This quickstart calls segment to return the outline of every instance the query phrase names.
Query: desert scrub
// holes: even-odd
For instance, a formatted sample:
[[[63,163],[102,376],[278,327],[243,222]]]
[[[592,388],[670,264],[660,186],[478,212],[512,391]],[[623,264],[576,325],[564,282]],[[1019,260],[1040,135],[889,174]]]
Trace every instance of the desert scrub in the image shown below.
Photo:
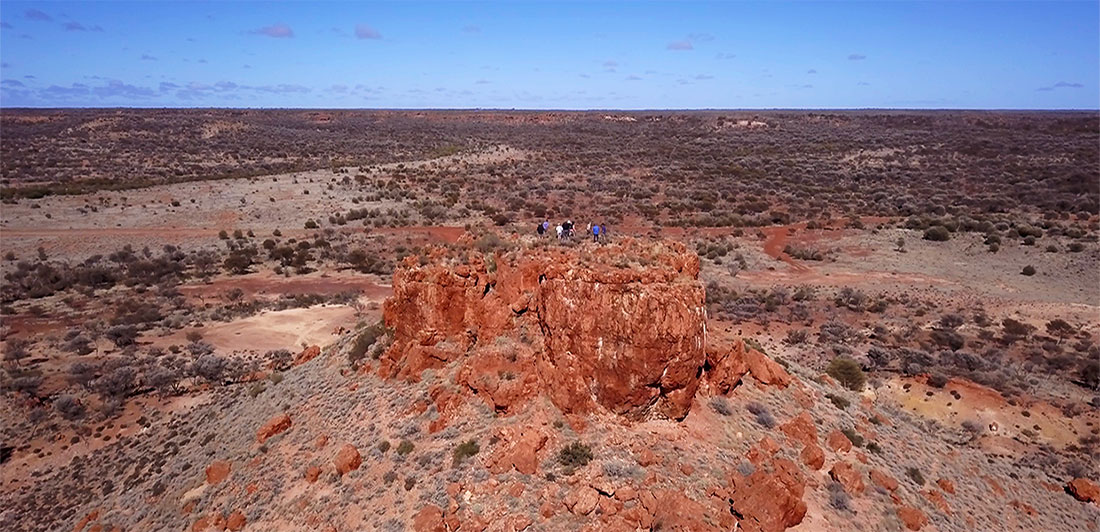
[[[582,467],[588,464],[593,458],[591,447],[579,441],[575,441],[560,450],[558,456],[558,462],[567,468],[570,472],[577,467]]]
[[[710,407],[716,412],[724,416],[728,416],[732,415],[733,411],[732,407],[727,399],[719,396],[720,397],[713,397],[709,402]]]
[[[950,239],[950,231],[945,227],[941,225],[937,225],[929,228],[924,232],[923,237],[925,240],[936,241],[946,241]]]
[[[392,337],[393,330],[388,328],[380,321],[364,329],[359,333],[347,354],[348,361],[351,365],[355,366],[370,353],[372,358],[377,359],[381,354],[382,349],[388,339]]]
[[[843,410],[850,406],[850,401],[844,397],[829,393],[825,395],[832,403],[835,406],[839,409]]]
[[[458,445],[453,452],[453,466],[457,467],[468,458],[475,456],[480,450],[479,446],[476,440],[472,439]]]
[[[866,377],[859,365],[856,361],[846,357],[836,357],[831,361],[826,370],[827,374],[838,381],[842,385],[847,388],[854,391],[861,391],[866,383]]]
[[[915,467],[910,467],[906,469],[906,475],[915,483],[919,486],[923,486],[925,482],[923,475],[919,469]]]
[[[766,428],[772,428],[776,425],[776,420],[767,407],[757,402],[751,402],[745,407],[749,412],[754,415],[757,423]]]
[[[840,430],[847,438],[851,442],[853,446],[858,447],[862,447],[865,439],[852,428],[844,428]]]
[[[414,447],[413,443],[407,440],[402,440],[399,444],[396,450],[397,453],[402,456],[407,455],[413,451]]]

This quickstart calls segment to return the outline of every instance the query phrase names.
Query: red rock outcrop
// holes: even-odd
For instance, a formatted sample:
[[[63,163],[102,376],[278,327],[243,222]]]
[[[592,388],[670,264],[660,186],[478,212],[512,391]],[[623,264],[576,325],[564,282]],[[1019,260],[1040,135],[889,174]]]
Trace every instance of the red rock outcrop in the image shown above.
[[[655,412],[677,419],[685,416],[702,381],[710,381],[719,393],[729,392],[748,373],[764,384],[787,386],[791,376],[768,357],[739,343],[732,346],[706,346],[704,288],[698,279],[699,258],[677,242],[644,243],[626,238],[623,242],[594,249],[548,248],[474,255],[460,264],[439,248],[424,266],[411,257],[394,273],[394,295],[386,301],[383,312],[386,325],[394,330],[394,341],[381,358],[378,370],[383,377],[417,380],[425,369],[440,368],[462,359],[455,381],[483,397],[499,411],[506,411],[542,392],[564,413],[584,413],[600,408],[634,419]]]
[[[1084,478],[1076,478],[1067,484],[1066,490],[1077,499],[1084,502],[1100,503],[1100,486],[1088,479]]]

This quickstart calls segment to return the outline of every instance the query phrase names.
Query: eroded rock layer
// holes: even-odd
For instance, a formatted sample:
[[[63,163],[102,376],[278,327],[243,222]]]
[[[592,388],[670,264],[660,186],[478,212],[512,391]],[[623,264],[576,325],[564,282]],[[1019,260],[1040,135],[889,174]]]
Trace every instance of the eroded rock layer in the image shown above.
[[[746,373],[759,373],[765,382],[783,385],[790,379],[780,367],[758,353],[746,353],[743,346],[706,346],[704,288],[698,279],[699,258],[678,243],[628,241],[596,248],[549,247],[502,251],[461,260],[438,250],[425,265],[410,259],[394,274],[394,295],[385,303],[384,320],[394,331],[394,343],[382,356],[380,371],[384,376],[416,380],[425,369],[440,368],[462,358],[456,380],[483,396],[499,410],[509,411],[518,403],[542,392],[565,413],[584,413],[600,408],[634,419],[653,412],[679,419],[687,414],[699,386],[712,374],[718,379],[717,390],[723,393],[735,386]]]

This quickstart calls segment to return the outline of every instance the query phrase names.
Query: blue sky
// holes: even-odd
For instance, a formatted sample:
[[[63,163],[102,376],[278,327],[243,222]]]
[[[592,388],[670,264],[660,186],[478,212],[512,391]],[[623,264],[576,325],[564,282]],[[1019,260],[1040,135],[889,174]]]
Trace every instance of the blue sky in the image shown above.
[[[384,2],[380,3],[228,2],[5,2],[0,3],[0,105],[7,107],[259,107],[625,109],[728,108],[1098,108],[1100,104],[1100,4],[1096,2],[804,3],[578,2]]]

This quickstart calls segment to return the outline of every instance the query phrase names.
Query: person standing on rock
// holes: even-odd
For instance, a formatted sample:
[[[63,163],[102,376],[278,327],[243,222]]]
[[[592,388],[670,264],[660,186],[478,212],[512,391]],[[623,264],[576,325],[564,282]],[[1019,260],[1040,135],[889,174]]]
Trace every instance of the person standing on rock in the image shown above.
[[[542,222],[542,226],[543,232],[548,232],[550,228],[549,222],[547,218]]]
[[[560,242],[563,236],[563,226],[559,224],[556,228],[557,236]]]
[[[593,242],[598,242],[601,233],[601,229],[599,225],[592,225],[591,230],[592,235],[593,239]]]
[[[539,223],[536,230],[538,235],[541,237],[545,234],[545,228],[544,224],[540,223]]]

